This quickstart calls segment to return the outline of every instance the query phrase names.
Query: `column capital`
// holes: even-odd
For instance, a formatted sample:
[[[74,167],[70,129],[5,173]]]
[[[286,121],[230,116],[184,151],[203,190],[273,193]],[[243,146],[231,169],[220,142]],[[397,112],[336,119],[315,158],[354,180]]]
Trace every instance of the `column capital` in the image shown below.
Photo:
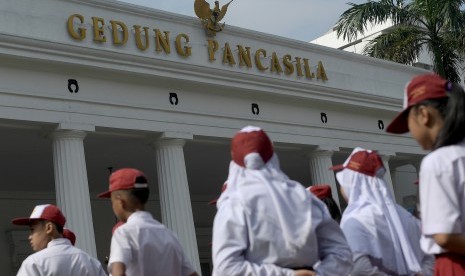
[[[313,148],[309,151],[307,153],[307,157],[325,156],[329,156],[330,157],[336,152],[340,150],[340,148],[335,146],[321,146],[321,145]]]
[[[53,139],[62,138],[77,138],[84,139],[88,132],[95,132],[95,126],[90,124],[79,123],[65,122],[60,122],[56,127],[50,130],[45,132],[48,137]]]
[[[56,128],[55,127],[55,131],[64,130],[71,130],[89,132],[95,132],[95,125],[82,123],[68,122],[60,122]]]
[[[184,146],[185,142],[189,140],[193,140],[193,134],[189,133],[177,132],[165,132],[161,133],[158,137],[151,139],[151,140],[150,144],[155,148],[166,146]]]

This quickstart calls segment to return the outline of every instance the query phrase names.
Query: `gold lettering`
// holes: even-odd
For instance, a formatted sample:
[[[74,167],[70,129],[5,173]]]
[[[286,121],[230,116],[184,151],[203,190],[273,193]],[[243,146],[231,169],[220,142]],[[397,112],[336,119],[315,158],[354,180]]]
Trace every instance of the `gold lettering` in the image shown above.
[[[184,49],[181,45],[181,41],[182,37],[185,41],[185,45],[186,44],[189,42],[189,38],[187,34],[181,33],[176,38],[175,46],[176,46],[177,53],[181,56],[186,57],[191,56],[191,48],[193,47],[185,46],[184,45]]]
[[[326,73],[322,62],[320,61],[318,62],[317,71],[317,79],[322,79],[320,80],[327,81],[328,79],[327,75]]]
[[[112,26],[113,44],[116,45],[125,45],[128,39],[128,31],[127,27],[124,22],[118,21],[110,20],[110,22]],[[121,28],[122,32],[122,38],[120,41],[119,34],[119,28]]]
[[[169,35],[170,32],[166,31],[164,31],[165,37],[158,29],[154,29],[156,36],[155,41],[156,39],[156,50],[157,52],[161,52],[163,50],[160,48],[164,48],[163,49],[166,54],[170,54],[170,50]]]
[[[229,43],[225,43],[225,45],[223,53],[223,63],[229,63],[231,66],[236,64],[233,54],[229,45]]]
[[[276,53],[274,51],[272,54],[271,67],[270,71],[272,72],[276,72],[275,71],[279,74],[283,72],[283,70],[279,62],[279,59]]]
[[[209,61],[213,61],[216,60],[215,55],[214,57],[215,52],[219,49],[219,45],[217,41],[216,40],[212,40],[208,39],[208,45]]]
[[[93,26],[94,36],[93,40],[97,42],[106,42],[106,38],[104,34],[104,28],[103,28],[105,24],[103,18],[96,17],[92,17],[93,22]]]
[[[262,49],[258,49],[255,53],[255,63],[257,67],[260,71],[264,71],[268,69],[268,67],[264,67],[261,62],[260,57],[261,59],[261,55],[266,58],[266,50]]]
[[[300,57],[295,57],[296,64],[297,76],[301,77],[303,76],[301,59]]]
[[[145,51],[149,46],[149,32],[148,34],[149,28],[147,27],[143,27],[145,38],[145,46],[142,42],[141,37],[141,26],[135,25],[134,26],[135,34],[136,44],[139,49],[143,51]]]
[[[70,16],[69,16],[68,20],[67,25],[68,32],[71,37],[78,40],[82,40],[85,39],[86,35],[86,28],[80,27],[78,29],[78,33],[75,31],[74,26],[74,19],[77,18],[78,18],[81,24],[84,23],[84,18],[82,15],[78,14],[74,14]]]
[[[246,65],[249,68],[253,67],[252,66],[251,60],[250,47],[245,47],[245,51],[244,49],[241,45],[237,45],[239,52],[239,65],[242,66]]]
[[[283,63],[285,67],[285,73],[286,75],[290,75],[294,73],[294,67],[291,61],[292,58],[291,55],[287,54],[283,56]]]
[[[311,72],[311,70],[309,64],[309,60],[305,58],[303,59],[304,63],[305,74],[306,78],[307,78],[311,79],[315,77],[315,74]]]

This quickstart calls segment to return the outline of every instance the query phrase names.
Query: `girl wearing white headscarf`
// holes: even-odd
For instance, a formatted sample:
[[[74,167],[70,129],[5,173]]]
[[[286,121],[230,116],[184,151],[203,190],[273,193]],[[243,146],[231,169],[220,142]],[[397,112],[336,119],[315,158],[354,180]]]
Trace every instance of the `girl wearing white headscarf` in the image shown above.
[[[213,275],[219,276],[246,275],[270,276],[275,275],[348,275],[352,266],[352,255],[343,234],[337,224],[330,216],[324,204],[309,193],[297,182],[291,180],[280,170],[278,158],[267,135],[258,127],[245,127],[232,139],[232,155],[227,182],[227,188],[221,195],[217,203],[218,210],[214,220],[213,233]],[[318,267],[314,265],[319,261]]]
[[[348,205],[342,216],[341,227],[346,237],[354,255],[354,266],[351,276],[360,275],[366,276],[371,275],[433,275],[431,262],[435,262],[433,256],[426,255],[421,251],[420,244],[421,233],[419,221],[403,208],[395,203],[383,178],[385,171],[381,158],[376,152],[360,148],[356,148],[343,165],[333,167],[334,171],[343,169],[335,175],[341,186],[341,192],[348,202]]]

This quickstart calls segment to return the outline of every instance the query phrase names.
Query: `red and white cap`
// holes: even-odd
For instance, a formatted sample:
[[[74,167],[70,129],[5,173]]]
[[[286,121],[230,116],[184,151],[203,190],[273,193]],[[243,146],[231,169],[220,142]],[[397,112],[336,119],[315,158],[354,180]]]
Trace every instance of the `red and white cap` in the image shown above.
[[[329,198],[331,197],[331,189],[330,185],[324,184],[317,184],[309,187],[307,189],[317,197],[320,199]]]
[[[66,219],[58,207],[54,205],[50,204],[44,204],[42,205],[37,205],[33,210],[30,217],[18,218],[12,219],[12,223],[16,225],[29,225],[33,222],[39,220],[47,220],[53,222],[62,227],[66,224]]]
[[[411,107],[426,100],[442,98],[447,97],[447,91],[450,90],[449,82],[436,74],[429,73],[414,77],[406,86],[404,90],[404,96],[403,109],[386,128],[387,133],[402,134],[409,131],[407,119],[408,112]]]
[[[355,148],[347,160],[342,164],[334,166],[329,168],[330,170],[339,171],[345,169],[349,169],[373,177],[384,173],[385,171],[383,163],[381,158],[375,151],[367,150],[359,148]]]
[[[274,152],[272,142],[264,131],[258,127],[248,126],[240,130],[232,139],[231,148],[232,159],[237,165],[251,169],[255,169],[259,168],[268,162],[272,157]]]
[[[99,198],[109,198],[112,192],[118,190],[127,190],[137,188],[149,188],[144,174],[140,171],[136,169],[130,168],[124,168],[118,170],[114,172],[110,175],[109,184],[109,190],[98,195]],[[141,178],[145,179],[145,183],[137,183],[137,180]]]
[[[76,236],[74,232],[73,232],[69,229],[68,228],[64,228],[63,231],[63,238],[65,238],[69,240],[70,240],[71,243],[74,247],[76,240]]]

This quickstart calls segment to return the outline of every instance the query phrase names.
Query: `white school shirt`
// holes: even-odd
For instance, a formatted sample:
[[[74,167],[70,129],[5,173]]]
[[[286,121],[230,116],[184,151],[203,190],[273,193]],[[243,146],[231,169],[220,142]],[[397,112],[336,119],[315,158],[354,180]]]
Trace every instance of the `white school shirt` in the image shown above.
[[[439,254],[447,251],[434,242],[432,235],[442,233],[451,233],[465,234],[465,142],[463,141],[459,144],[442,147],[428,154],[423,160],[421,164],[419,185],[422,226],[423,237],[421,241],[422,248],[426,253],[433,254]]]
[[[146,276],[150,275],[171,276],[183,276],[190,275],[196,271],[187,259],[178,240],[173,233],[162,224],[155,220],[150,213],[143,211],[137,211],[130,215],[126,223],[116,229],[111,240],[111,248],[108,267],[109,271],[113,262],[121,262],[125,264],[127,276]]]
[[[417,257],[420,263],[422,271],[422,276],[434,276],[434,267],[435,259],[433,255],[423,253],[420,249],[420,240],[421,238],[420,221],[402,207],[396,204],[398,214],[414,250],[418,254]],[[369,255],[362,253],[353,253],[354,257],[354,266],[351,273],[351,276],[385,276],[395,274],[384,267],[382,265],[379,261]]]
[[[68,239],[62,238],[52,240],[48,243],[46,248],[31,255],[24,260],[16,276],[44,276],[48,275],[61,276],[107,276],[99,261],[90,256],[85,252],[80,249],[73,246]]]
[[[241,195],[230,194],[228,199],[223,201],[215,217],[213,231],[213,276],[253,275],[258,276],[293,276],[295,272],[292,268],[313,267],[318,276],[331,275],[348,275],[352,267],[352,255],[344,236],[337,223],[331,217],[324,203],[303,189],[301,190],[311,196],[312,212],[311,216],[312,224],[312,229],[305,245],[292,253],[287,249],[280,237],[283,237],[282,229],[274,224],[273,212],[266,215],[267,211],[272,210],[270,206],[261,206],[261,210],[251,210],[243,200]]]

